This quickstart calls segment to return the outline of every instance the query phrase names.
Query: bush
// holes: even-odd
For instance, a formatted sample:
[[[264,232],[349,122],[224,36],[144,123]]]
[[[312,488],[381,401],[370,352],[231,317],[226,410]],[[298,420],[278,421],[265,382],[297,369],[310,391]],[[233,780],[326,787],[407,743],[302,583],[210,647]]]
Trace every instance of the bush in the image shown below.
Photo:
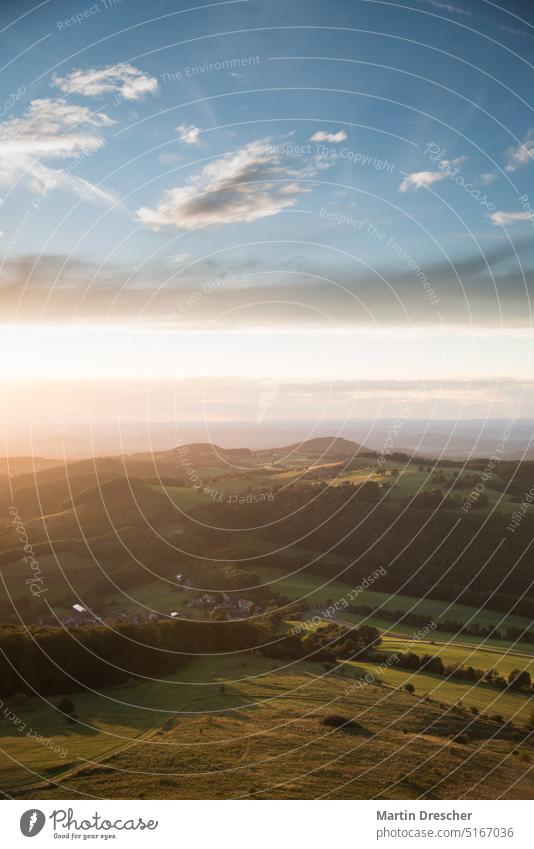
[[[61,712],[70,716],[74,714],[75,706],[71,699],[67,697],[62,697],[57,706]]]
[[[460,734],[457,734],[452,738],[454,742],[464,745],[468,745],[468,738],[467,734],[463,733],[458,733]]]
[[[406,683],[404,686],[405,691],[411,694],[412,694],[415,692],[415,688],[413,684],[411,683]]]

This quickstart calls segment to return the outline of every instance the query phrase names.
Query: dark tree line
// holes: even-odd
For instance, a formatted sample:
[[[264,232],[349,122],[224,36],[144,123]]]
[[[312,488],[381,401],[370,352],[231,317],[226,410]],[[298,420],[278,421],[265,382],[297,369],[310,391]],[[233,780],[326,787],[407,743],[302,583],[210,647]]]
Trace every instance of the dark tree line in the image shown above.
[[[59,628],[26,628],[5,626],[0,629],[0,696],[9,696],[16,692],[48,694],[70,692],[85,688],[100,689],[123,683],[140,676],[164,676],[176,671],[190,658],[200,653],[220,653],[250,650],[267,638],[269,633],[268,624],[260,621],[206,622],[156,620],[144,623],[133,623],[117,626],[114,630],[100,626],[83,626],[71,631]]]

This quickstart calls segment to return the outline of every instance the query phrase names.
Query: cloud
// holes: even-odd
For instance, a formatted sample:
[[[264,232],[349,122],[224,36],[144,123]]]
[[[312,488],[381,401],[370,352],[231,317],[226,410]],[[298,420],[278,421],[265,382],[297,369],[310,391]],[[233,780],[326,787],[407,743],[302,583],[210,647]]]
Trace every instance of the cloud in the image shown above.
[[[496,211],[489,216],[493,224],[498,225],[505,225],[520,221],[534,221],[534,212],[522,211],[524,212],[516,212]]]
[[[452,168],[458,168],[467,161],[467,156],[463,155],[450,160],[444,159],[439,161],[439,166],[447,170],[449,176],[452,174]]]
[[[136,214],[138,220],[153,230],[169,227],[183,229],[216,226],[234,222],[250,222],[265,217],[275,215],[284,209],[296,205],[298,195],[310,190],[293,180],[289,182],[282,181],[284,176],[298,176],[295,171],[284,167],[280,152],[263,141],[248,144],[237,152],[222,157],[206,165],[183,186],[168,190],[155,208],[142,207]]]
[[[158,85],[157,79],[148,75],[128,63],[118,63],[118,64],[99,69],[75,70],[64,77],[53,75],[53,82],[64,94],[78,94],[88,97],[94,97],[113,92],[118,92],[126,100],[132,101],[140,99],[147,94],[157,93]]]
[[[506,171],[512,172],[534,160],[534,128],[531,128],[527,133],[523,142],[516,147],[509,147],[505,153],[508,161],[505,167]]]
[[[498,174],[495,172],[482,173],[480,178],[482,185],[490,185],[498,178]]]
[[[511,34],[516,35],[530,39],[534,39],[534,35],[526,31],[504,25],[500,25],[499,28],[501,30],[507,32]]]
[[[341,142],[347,139],[347,135],[345,131],[341,130],[336,133],[330,133],[323,131],[318,131],[310,137],[310,141],[315,142],[328,142],[336,144]]]
[[[439,11],[444,11],[448,13],[453,15],[466,16],[471,16],[472,13],[469,11],[453,5],[443,2],[439,2],[439,0],[420,0],[418,1],[433,8]]]
[[[175,164],[181,160],[181,156],[177,154],[167,153],[161,153],[158,157],[158,161],[162,164]]]
[[[199,139],[201,131],[200,128],[196,127],[192,125],[181,125],[176,128],[180,141],[186,144],[192,145],[196,145],[199,143]]]
[[[446,171],[431,172],[427,171],[422,171],[409,174],[404,178],[399,187],[399,191],[404,192],[411,190],[411,189],[416,190],[420,188],[429,186],[446,178],[448,175]]]
[[[208,321],[214,329],[226,330],[264,327],[322,329],[327,321],[342,327],[402,327],[407,325],[427,328],[429,334],[435,333],[436,310],[425,294],[424,286],[414,270],[386,250],[374,272],[348,259],[344,264],[324,254],[322,246],[303,251],[279,245],[277,272],[272,265],[272,245],[253,245],[243,250],[204,258],[192,256],[174,263],[166,252],[134,269],[127,261],[101,264],[99,260],[81,260],[62,255],[6,256],[0,281],[0,313],[6,322],[22,316],[25,322],[68,322],[78,312],[85,321],[139,323],[148,327],[202,329]],[[512,244],[498,229],[488,249],[465,253],[459,244],[451,257],[434,263],[415,255],[439,300],[440,318],[444,325],[519,328],[530,334],[528,304],[534,297],[534,243],[528,226],[519,227]],[[209,297],[198,297],[206,283],[221,282],[210,287]],[[185,246],[178,241],[167,253],[185,252]],[[486,284],[491,271],[496,290]]]
[[[83,160],[100,149],[105,143],[98,131],[115,123],[103,112],[96,113],[83,106],[67,104],[64,100],[40,99],[31,102],[23,117],[11,119],[0,124],[0,185],[10,185],[25,177],[30,189],[39,194],[45,194],[53,189],[64,188],[97,201],[115,202],[116,198],[111,193],[97,187],[73,173]],[[56,169],[42,163],[48,160],[70,160],[64,168]]]

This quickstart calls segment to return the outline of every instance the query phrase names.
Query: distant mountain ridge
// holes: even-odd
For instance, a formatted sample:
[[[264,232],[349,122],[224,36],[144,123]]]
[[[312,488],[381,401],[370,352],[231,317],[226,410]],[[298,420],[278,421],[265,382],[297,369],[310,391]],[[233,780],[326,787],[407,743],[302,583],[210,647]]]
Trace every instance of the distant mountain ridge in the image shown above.
[[[337,436],[325,436],[308,439],[285,446],[254,450],[246,447],[238,448],[226,448],[215,443],[203,442],[186,443],[172,448],[150,452],[126,453],[122,455],[97,455],[93,458],[69,460],[65,462],[38,457],[32,467],[32,457],[13,458],[9,461],[11,473],[15,468],[20,486],[34,484],[34,474],[39,473],[40,483],[64,479],[66,469],[72,474],[103,475],[109,477],[128,475],[143,477],[160,473],[169,475],[176,471],[179,477],[181,463],[178,456],[196,463],[223,460],[247,463],[257,458],[276,455],[281,457],[293,454],[315,454],[322,456],[353,457],[360,453],[375,454],[373,450],[352,440]]]
[[[337,454],[335,455],[353,456],[359,453],[368,452],[371,450],[352,440],[341,437],[328,437],[316,437],[299,443],[295,443],[289,446],[271,450],[281,453],[316,453],[322,455]]]

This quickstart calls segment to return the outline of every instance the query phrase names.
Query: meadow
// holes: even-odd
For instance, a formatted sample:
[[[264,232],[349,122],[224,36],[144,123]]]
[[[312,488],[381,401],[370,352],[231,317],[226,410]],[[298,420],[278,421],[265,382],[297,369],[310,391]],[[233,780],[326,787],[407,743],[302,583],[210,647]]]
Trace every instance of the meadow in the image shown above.
[[[56,708],[59,698],[42,699],[18,696],[4,699],[0,711],[0,750],[2,754],[0,772],[0,790],[12,789],[74,770],[85,764],[107,756],[131,744],[132,740],[149,740],[153,731],[178,710],[186,710],[189,703],[200,690],[205,672],[203,664],[189,666],[187,680],[190,684],[184,684],[184,673],[157,680],[140,683],[135,686],[118,687],[102,692],[79,692],[72,696],[79,721],[70,724]],[[35,739],[38,734],[60,750],[55,751]],[[16,714],[16,720],[8,720],[5,715],[6,710]]]
[[[504,719],[524,726],[528,724],[532,716],[533,700],[529,694],[510,691],[502,691],[480,682],[475,684],[464,682],[452,677],[448,678],[423,672],[401,669],[394,666],[385,668],[372,663],[346,661],[348,665],[354,665],[364,673],[370,673],[385,683],[393,687],[401,688],[410,683],[415,687],[415,695],[421,698],[430,698],[446,706],[461,705],[469,710],[474,708],[481,714],[492,716],[500,716]],[[522,668],[521,663],[515,664]]]
[[[449,642],[453,637],[462,643],[478,645],[481,638],[470,635],[455,635],[439,629],[439,617],[464,623],[475,622],[481,625],[498,625],[503,628],[514,625],[522,629],[528,628],[531,623],[527,618],[513,615],[506,616],[500,613],[428,598],[424,599],[398,594],[389,594],[369,589],[359,594],[353,604],[377,608],[381,606],[388,609],[423,613],[428,616],[428,622],[435,621],[438,626],[432,633],[433,639]],[[308,573],[283,574],[282,570],[260,566],[257,570],[264,583],[268,583],[271,589],[294,599],[305,600],[313,609],[310,614],[304,613],[303,618],[309,618],[326,607],[328,602],[332,603],[344,598],[349,599],[349,594],[355,587],[341,581],[327,581],[319,576]],[[368,615],[349,613],[341,607],[334,617],[339,621],[355,624],[364,621],[382,631],[409,636],[418,630],[415,626],[392,622],[378,615]],[[488,639],[486,643],[500,650],[513,646],[518,651],[534,654],[534,646],[525,643]]]
[[[340,670],[327,673],[317,663],[278,664],[261,657],[229,656],[215,660],[196,660],[182,671],[182,677],[198,675],[205,683],[183,697],[172,687],[169,692],[157,684],[158,707],[172,710],[170,714],[159,715],[144,737],[103,750],[94,735],[75,751],[82,759],[73,770],[71,763],[51,766],[44,782],[16,792],[18,798],[157,798],[393,798],[493,798],[502,794],[514,798],[531,798],[534,786],[531,770],[532,746],[502,731],[497,723],[485,721],[456,706],[448,712],[435,703],[378,682],[360,688],[349,663]],[[18,738],[12,742],[11,754],[23,762],[31,754]],[[127,698],[138,703],[148,684],[126,691]],[[126,728],[130,714],[118,704],[116,710]],[[340,717],[351,725],[332,727],[328,717]],[[90,706],[79,697],[79,714],[83,716]],[[3,788],[14,778],[0,773]],[[123,697],[125,692],[116,690],[112,695]],[[135,726],[132,736],[143,731]],[[462,743],[452,739],[462,734]]]

